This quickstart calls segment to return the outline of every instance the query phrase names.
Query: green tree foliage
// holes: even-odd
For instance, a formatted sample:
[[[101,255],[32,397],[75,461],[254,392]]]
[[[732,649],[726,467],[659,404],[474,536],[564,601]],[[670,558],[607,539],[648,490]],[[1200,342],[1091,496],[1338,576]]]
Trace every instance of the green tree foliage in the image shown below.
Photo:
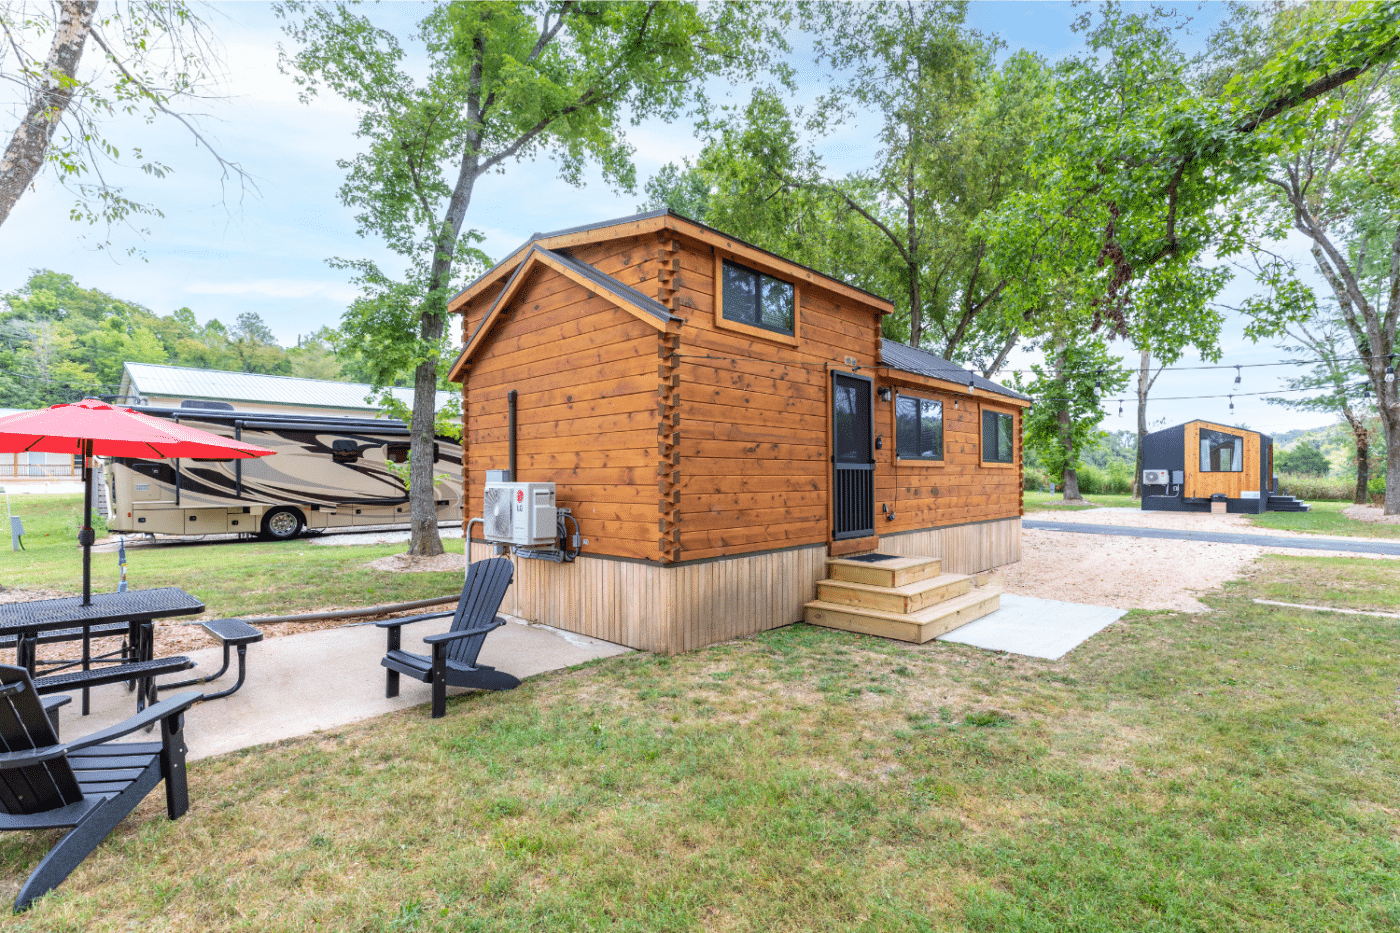
[[[333,347],[340,335],[323,327],[304,347],[289,351],[279,346],[267,324],[254,312],[242,312],[232,332],[215,318],[202,326],[188,307],[162,317],[140,305],[79,284],[71,275],[40,269],[13,293],[0,295],[0,407],[26,408],[72,401],[88,395],[111,398],[118,392],[125,362],[159,363],[217,370],[336,379],[343,378]]]
[[[381,237],[408,265],[398,278],[365,261],[342,261],[366,294],[347,311],[342,327],[348,343],[374,372],[376,385],[391,385],[403,372],[414,372],[410,553],[428,555],[442,553],[432,498],[432,438],[439,365],[448,351],[444,333],[447,299],[461,274],[481,269],[487,260],[473,245],[480,237],[464,225],[477,180],[516,161],[549,154],[557,161],[563,182],[580,184],[586,163],[596,163],[607,181],[629,190],[635,181],[630,149],[621,130],[628,115],[670,118],[704,103],[703,82],[712,75],[752,76],[772,51],[786,48],[772,8],[742,3],[717,4],[628,2],[502,2],[446,3],[432,8],[415,32],[427,59],[425,80],[411,74],[401,40],[349,6],[288,3],[278,7],[300,49],[284,60],[311,97],[323,85],[360,108],[364,152],[339,164],[347,173],[339,197],[355,210],[360,235]]]
[[[1065,500],[1080,499],[1077,472],[1086,451],[1102,442],[1104,433],[1098,429],[1105,416],[1102,406],[1103,398],[1121,391],[1127,384],[1129,375],[1117,357],[1109,352],[1103,335],[1090,335],[1086,329],[1078,332],[1064,331],[1049,338],[1045,347],[1046,364],[1032,365],[1029,380],[1016,373],[1013,382],[1017,388],[1033,397],[1034,403],[1023,416],[1023,444],[1034,453],[1050,475],[1062,479]]]
[[[1316,445],[1301,441],[1290,450],[1276,451],[1274,458],[1274,467],[1276,472],[1284,472],[1315,476],[1325,476],[1330,472],[1331,464],[1327,457]]]
[[[1347,335],[1350,352],[1341,355],[1357,357],[1384,427],[1387,465],[1386,514],[1400,514],[1400,383],[1385,378],[1396,353],[1396,328],[1400,315],[1400,149],[1397,143],[1397,72],[1389,59],[1368,63],[1366,56],[1381,43],[1387,44],[1391,58],[1400,42],[1400,7],[1394,4],[1316,4],[1291,8],[1251,32],[1242,32],[1241,47],[1261,58],[1313,44],[1340,31],[1353,42],[1351,79],[1324,87],[1288,120],[1276,146],[1243,204],[1265,211],[1263,235],[1276,240],[1297,232],[1308,240],[1315,273],[1319,273],[1335,311],[1322,315],[1312,289],[1290,261],[1268,256],[1260,263],[1273,295],[1248,303],[1253,337],[1274,336],[1309,322],[1334,319]]]
[[[211,97],[217,85],[219,64],[210,30],[183,0],[143,0],[105,5],[92,0],[37,1],[3,0],[0,5],[0,75],[18,95],[14,126],[0,159],[0,224],[4,223],[17,201],[46,167],[78,197],[71,212],[73,218],[110,224],[128,220],[135,215],[161,213],[153,207],[128,199],[110,172],[125,159],[153,177],[164,177],[172,169],[137,148],[123,154],[104,133],[104,123],[112,118],[137,117],[151,123],[158,118],[176,120],[216,162],[224,182],[235,176],[243,186],[249,179],[239,165],[220,156],[200,130],[197,119],[184,109],[190,101]]]

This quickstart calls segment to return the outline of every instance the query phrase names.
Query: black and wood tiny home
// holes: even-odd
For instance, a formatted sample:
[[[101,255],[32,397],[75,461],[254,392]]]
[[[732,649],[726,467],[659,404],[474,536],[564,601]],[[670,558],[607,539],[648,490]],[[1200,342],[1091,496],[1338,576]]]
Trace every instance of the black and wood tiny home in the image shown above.
[[[1227,512],[1259,514],[1268,511],[1304,511],[1308,507],[1291,497],[1279,494],[1273,472],[1273,442],[1270,436],[1243,428],[1196,420],[1148,434],[1142,438],[1142,510],[1210,512],[1212,498],[1223,497],[1227,504]],[[1146,482],[1154,472],[1161,474],[1163,482]]]

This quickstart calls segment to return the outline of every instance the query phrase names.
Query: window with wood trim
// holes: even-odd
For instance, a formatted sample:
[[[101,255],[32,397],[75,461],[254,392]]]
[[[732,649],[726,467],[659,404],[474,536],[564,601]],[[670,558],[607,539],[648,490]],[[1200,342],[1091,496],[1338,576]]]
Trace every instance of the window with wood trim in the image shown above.
[[[983,409],[982,416],[982,462],[1001,463],[1014,463],[1014,418],[1012,414]]]
[[[722,317],[727,320],[788,335],[794,335],[795,291],[793,284],[726,259],[722,263]]]
[[[942,402],[900,394],[896,399],[896,446],[898,459],[942,461],[944,456]]]
[[[1243,472],[1243,438],[1217,431],[1202,429],[1200,433],[1200,472]]]

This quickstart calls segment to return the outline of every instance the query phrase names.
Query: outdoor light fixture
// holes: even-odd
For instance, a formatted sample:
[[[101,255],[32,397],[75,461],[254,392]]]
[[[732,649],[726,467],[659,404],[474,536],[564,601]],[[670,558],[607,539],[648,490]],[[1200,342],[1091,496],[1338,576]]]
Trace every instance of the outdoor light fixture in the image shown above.
[[[1235,386],[1241,384],[1241,365],[1236,365],[1237,374],[1234,381]]]
[[[1390,354],[1388,357],[1388,364],[1385,371],[1384,380],[1387,384],[1393,383],[1395,379],[1394,358],[1394,354]]]
[[[1233,402],[1233,394],[1229,397],[1230,399],[1229,409],[1232,413],[1235,410]]]
[[[886,402],[890,400],[892,393],[891,388],[886,386],[878,388],[878,395],[881,401]]]
[[[1121,399],[1120,401],[1118,415],[1121,417],[1123,414],[1123,405]]]

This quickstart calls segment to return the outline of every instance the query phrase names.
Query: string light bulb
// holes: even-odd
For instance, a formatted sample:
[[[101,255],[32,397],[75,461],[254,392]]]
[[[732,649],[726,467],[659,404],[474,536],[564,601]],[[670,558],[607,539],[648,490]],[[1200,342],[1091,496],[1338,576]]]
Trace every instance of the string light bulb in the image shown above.
[[[1232,413],[1235,410],[1233,402],[1233,394],[1228,398],[1230,398],[1229,409]]]
[[[1387,384],[1392,384],[1395,380],[1394,354],[1390,354],[1388,357],[1388,364],[1385,371],[1384,380]]]
[[[1120,418],[1123,414],[1123,405],[1122,400],[1120,400],[1118,414]]]
[[[1238,386],[1241,384],[1241,365],[1236,365],[1237,374],[1234,380],[1234,384]]]

